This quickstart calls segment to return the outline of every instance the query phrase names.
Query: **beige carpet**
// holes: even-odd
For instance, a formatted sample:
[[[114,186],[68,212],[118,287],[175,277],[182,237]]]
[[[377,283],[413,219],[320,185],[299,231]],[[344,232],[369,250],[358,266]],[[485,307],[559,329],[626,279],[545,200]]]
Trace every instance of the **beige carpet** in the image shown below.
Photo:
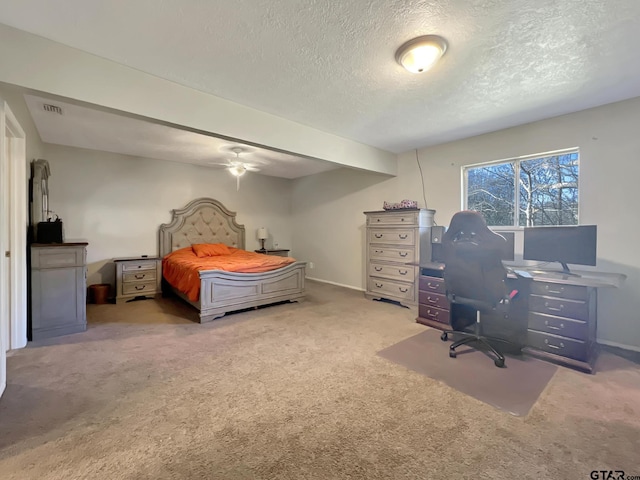
[[[427,328],[414,322],[416,311],[364,299],[361,293],[309,281],[307,302],[230,315],[205,326],[190,322],[195,316],[188,307],[166,300],[148,300],[122,305],[89,306],[90,328],[87,332],[33,345],[8,358],[8,387],[0,402],[0,479],[348,479],[454,479],[588,479],[591,469],[622,469],[628,474],[640,474],[640,366],[610,354],[601,356],[596,376],[559,368],[527,417],[515,417],[457,391],[444,384],[377,356],[377,352]]]

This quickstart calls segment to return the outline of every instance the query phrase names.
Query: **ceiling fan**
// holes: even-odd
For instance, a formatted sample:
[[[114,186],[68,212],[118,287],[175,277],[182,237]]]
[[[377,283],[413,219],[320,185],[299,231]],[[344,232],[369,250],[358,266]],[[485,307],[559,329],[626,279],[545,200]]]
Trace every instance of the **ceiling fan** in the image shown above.
[[[235,153],[236,157],[231,159],[228,159],[226,163],[220,163],[210,162],[209,165],[217,166],[226,167],[229,172],[236,178],[237,182],[237,190],[239,190],[240,177],[244,175],[247,171],[259,171],[260,169],[250,163],[245,162],[240,158],[240,154],[245,150],[240,147],[235,147],[230,150]]]

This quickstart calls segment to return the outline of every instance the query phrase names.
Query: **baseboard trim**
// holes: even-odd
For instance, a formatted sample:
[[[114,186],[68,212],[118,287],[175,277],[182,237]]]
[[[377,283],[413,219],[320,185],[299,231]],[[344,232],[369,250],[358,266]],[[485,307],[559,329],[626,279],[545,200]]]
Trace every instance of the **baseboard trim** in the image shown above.
[[[607,340],[603,340],[597,339],[597,343],[603,345],[619,348],[624,350],[628,350],[640,353],[640,347],[622,344],[617,342],[612,342]]]
[[[364,292],[365,290],[361,288],[339,283],[321,279],[311,277],[307,276],[305,280],[310,280],[315,281],[321,283],[331,284],[332,285],[342,287],[361,292]]]

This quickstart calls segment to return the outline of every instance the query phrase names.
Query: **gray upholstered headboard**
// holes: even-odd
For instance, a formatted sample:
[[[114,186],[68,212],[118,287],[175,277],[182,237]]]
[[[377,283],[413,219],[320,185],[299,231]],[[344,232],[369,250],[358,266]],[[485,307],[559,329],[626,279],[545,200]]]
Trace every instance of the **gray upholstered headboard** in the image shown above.
[[[189,203],[183,208],[173,210],[173,217],[170,223],[161,225],[159,229],[159,253],[162,258],[173,251],[198,243],[221,243],[241,249],[245,249],[245,227],[235,222],[236,213],[229,210],[216,200],[208,198],[199,198]]]

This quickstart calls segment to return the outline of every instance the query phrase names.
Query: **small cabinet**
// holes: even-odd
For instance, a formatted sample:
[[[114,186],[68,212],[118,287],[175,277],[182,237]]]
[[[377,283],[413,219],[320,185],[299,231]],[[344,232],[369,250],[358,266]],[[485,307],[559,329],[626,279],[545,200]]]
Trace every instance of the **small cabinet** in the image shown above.
[[[119,304],[135,298],[155,296],[161,292],[160,286],[162,277],[161,270],[161,262],[159,257],[131,257],[114,259],[116,266],[116,303]]]
[[[36,340],[85,331],[86,325],[86,243],[64,244],[31,244],[31,339]]]

